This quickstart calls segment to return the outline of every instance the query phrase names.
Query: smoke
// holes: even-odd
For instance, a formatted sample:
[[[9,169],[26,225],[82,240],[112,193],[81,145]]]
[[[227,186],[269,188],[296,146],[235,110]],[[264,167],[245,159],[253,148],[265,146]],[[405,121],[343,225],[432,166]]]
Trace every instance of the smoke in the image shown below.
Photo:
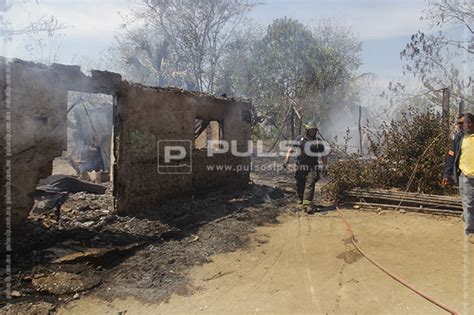
[[[113,116],[113,101],[112,96],[103,94],[92,94],[77,92],[70,92],[68,95],[68,107],[75,106],[68,115],[68,126],[67,130],[68,140],[68,148],[66,154],[74,159],[78,164],[80,171],[86,171],[99,170],[110,171],[112,126]]]
[[[333,141],[338,145],[343,146],[347,146],[347,153],[360,153],[360,147],[362,144],[362,154],[367,154],[368,143],[367,134],[367,129],[372,127],[368,122],[372,120],[372,118],[369,112],[366,108],[353,105],[353,106],[340,109],[332,112],[328,120],[321,125],[321,132],[327,141]],[[359,118],[360,120],[360,132],[359,129]]]

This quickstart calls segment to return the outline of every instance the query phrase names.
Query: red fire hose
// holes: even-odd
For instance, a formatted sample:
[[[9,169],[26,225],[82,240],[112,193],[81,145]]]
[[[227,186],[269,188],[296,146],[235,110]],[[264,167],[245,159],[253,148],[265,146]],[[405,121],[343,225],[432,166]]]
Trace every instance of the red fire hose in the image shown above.
[[[380,264],[366,254],[358,245],[350,223],[346,219],[342,211],[337,207],[336,208],[339,215],[342,219],[346,226],[351,242],[358,252],[370,262],[378,268],[383,272],[395,280],[415,293],[420,296],[451,314],[458,314],[458,312],[447,306],[435,300],[431,297],[424,293],[418,290],[404,280],[398,276],[389,271]]]

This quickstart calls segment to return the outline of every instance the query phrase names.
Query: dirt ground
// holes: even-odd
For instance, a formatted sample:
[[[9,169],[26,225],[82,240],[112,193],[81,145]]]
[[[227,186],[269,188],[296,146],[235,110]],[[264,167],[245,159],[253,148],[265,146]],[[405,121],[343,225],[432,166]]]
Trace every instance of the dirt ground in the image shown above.
[[[72,313],[83,314],[89,313],[112,314],[123,312],[130,314],[188,314],[192,313],[233,314],[265,313],[364,314],[440,314],[445,312],[408,290],[383,273],[358,254],[348,241],[345,227],[335,212],[313,215],[285,214],[280,217],[278,223],[259,228],[252,236],[251,246],[229,253],[212,256],[210,262],[190,270],[189,275],[190,281],[185,292],[175,293],[168,300],[157,303],[148,303],[132,298],[108,301],[95,298],[85,298],[72,302],[60,309],[60,314]],[[474,312],[474,245],[469,248],[468,266],[464,269],[465,257],[461,224],[459,218],[389,212],[380,214],[353,210],[344,210],[345,215],[352,224],[359,243],[368,254],[419,289],[460,312],[467,311],[467,303]],[[467,280],[471,291],[465,295],[463,283]]]
[[[259,169],[252,174],[253,184],[244,190],[221,189],[194,196],[191,200],[178,200],[161,207],[159,211],[134,217],[117,216],[113,211],[110,187],[105,195],[72,194],[62,207],[60,220],[56,222],[46,213],[41,213],[31,219],[14,237],[14,246],[11,314],[186,314],[190,313],[233,314],[264,313],[424,314],[443,313],[439,309],[399,284],[372,265],[353,248],[342,220],[326,200],[318,200],[322,212],[312,215],[299,212],[295,203],[292,174],[287,171],[275,172],[272,160],[256,160],[254,167]],[[344,208],[343,212],[352,225],[359,243],[368,254],[419,289],[460,312],[474,312],[474,247],[463,242],[462,223],[459,217],[450,217],[386,211],[372,212]]]

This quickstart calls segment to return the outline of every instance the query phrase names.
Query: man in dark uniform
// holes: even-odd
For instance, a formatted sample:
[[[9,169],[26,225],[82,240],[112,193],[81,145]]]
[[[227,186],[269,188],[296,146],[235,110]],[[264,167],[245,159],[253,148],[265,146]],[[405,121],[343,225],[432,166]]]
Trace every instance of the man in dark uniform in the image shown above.
[[[297,155],[296,171],[295,174],[297,194],[300,202],[303,206],[303,210],[308,213],[314,213],[313,201],[316,182],[320,179],[320,170],[318,158],[325,150],[322,140],[316,136],[318,131],[317,125],[313,120],[304,125],[306,132],[304,136],[298,136],[288,150],[285,158],[284,167],[288,165],[289,160],[296,148],[299,148]],[[323,166],[321,168],[324,172],[327,164],[327,157],[322,155],[322,160]]]

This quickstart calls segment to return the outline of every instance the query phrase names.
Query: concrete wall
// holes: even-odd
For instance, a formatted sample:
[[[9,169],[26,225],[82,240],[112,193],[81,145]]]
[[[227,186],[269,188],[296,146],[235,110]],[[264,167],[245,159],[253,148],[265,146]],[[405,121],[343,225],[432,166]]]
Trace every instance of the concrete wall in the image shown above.
[[[155,210],[166,200],[188,196],[197,192],[227,185],[247,185],[249,181],[249,171],[250,159],[235,157],[228,153],[217,154],[213,157],[208,157],[206,150],[197,150],[193,148],[191,152],[192,170],[190,174],[158,174],[157,163],[160,155],[160,163],[164,163],[162,149],[157,146],[158,140],[187,140],[194,144],[194,129],[195,119],[207,119],[220,121],[223,128],[223,140],[236,140],[240,151],[247,150],[247,142],[250,138],[250,125],[248,121],[250,110],[250,103],[242,102],[174,89],[150,88],[123,82],[117,97],[117,107],[115,133],[116,137],[114,180],[114,193],[118,213],[129,214],[144,210]],[[247,170],[208,170],[208,165],[225,165],[229,167],[241,167]]]

